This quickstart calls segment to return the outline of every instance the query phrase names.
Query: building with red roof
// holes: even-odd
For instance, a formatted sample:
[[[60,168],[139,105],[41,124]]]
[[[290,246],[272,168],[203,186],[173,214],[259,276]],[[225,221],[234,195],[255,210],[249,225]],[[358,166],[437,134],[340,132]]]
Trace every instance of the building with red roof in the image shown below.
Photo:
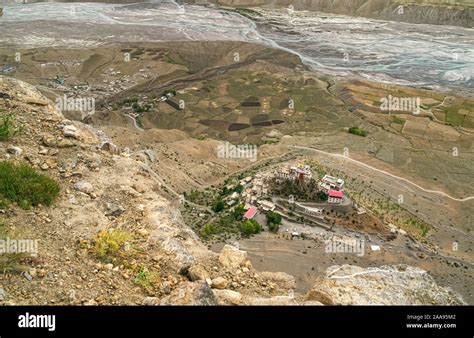
[[[341,204],[344,198],[344,195],[343,191],[331,190],[330,189],[328,196],[328,203],[335,204]]]
[[[258,210],[259,209],[255,206],[251,206],[246,212],[243,217],[245,219],[252,219],[256,214]]]

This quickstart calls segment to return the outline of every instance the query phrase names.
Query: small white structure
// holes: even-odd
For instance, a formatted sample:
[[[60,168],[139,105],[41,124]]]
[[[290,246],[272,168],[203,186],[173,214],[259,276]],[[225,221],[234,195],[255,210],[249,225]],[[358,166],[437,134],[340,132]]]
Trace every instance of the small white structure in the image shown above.
[[[269,201],[263,200],[264,201],[260,201],[259,203],[261,207],[264,211],[274,211],[276,207],[275,204]]]
[[[340,191],[343,190],[344,184],[344,180],[329,175],[325,175],[318,184],[319,189],[328,193],[332,190]]]

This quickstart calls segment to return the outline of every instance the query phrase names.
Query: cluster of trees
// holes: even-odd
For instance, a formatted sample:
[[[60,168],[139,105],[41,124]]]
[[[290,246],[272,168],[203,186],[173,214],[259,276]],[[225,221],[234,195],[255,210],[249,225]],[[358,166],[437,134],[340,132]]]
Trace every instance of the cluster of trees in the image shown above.
[[[232,194],[233,192],[237,192],[240,194],[243,190],[244,188],[240,183],[233,188],[229,189],[230,188],[225,187],[221,190],[220,195],[222,197]]]
[[[224,210],[225,206],[223,199],[226,196],[231,194],[235,192],[241,193],[243,190],[243,186],[239,184],[238,185],[231,189],[229,189],[225,187],[220,191],[218,199],[214,202],[212,206],[212,210],[215,212],[220,212]],[[240,206],[235,209],[238,209],[238,213],[243,211],[243,205],[240,209]],[[243,217],[243,212],[242,215]]]
[[[257,234],[261,232],[262,229],[259,223],[254,220],[250,219],[248,219],[241,223],[240,227],[241,233],[245,236],[249,236],[253,234]]]
[[[288,179],[278,184],[272,184],[272,194],[287,197],[293,195],[297,200],[304,201],[324,202],[328,200],[328,195],[323,191],[319,191],[316,181],[312,179],[308,184],[302,184],[297,181]]]
[[[224,214],[217,220],[215,224],[206,224],[199,230],[199,234],[201,237],[206,239],[210,237],[211,235],[220,233],[224,231],[231,228],[236,229],[243,218],[245,212],[244,205],[240,204],[235,207],[229,214]],[[219,201],[212,206],[214,211],[218,210],[222,211],[224,207],[223,201]]]
[[[151,104],[147,104],[141,105],[138,103],[136,102],[132,104],[132,108],[134,112],[139,113],[148,112],[152,109],[152,105]]]
[[[270,231],[275,233],[278,232],[279,228],[281,224],[282,218],[280,214],[271,211],[266,214],[267,227],[268,226]]]

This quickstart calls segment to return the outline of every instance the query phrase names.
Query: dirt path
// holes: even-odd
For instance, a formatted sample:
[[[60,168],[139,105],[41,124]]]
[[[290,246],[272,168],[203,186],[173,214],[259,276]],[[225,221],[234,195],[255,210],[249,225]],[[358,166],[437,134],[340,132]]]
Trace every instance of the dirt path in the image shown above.
[[[474,196],[471,196],[463,198],[456,198],[442,191],[432,190],[426,189],[415,183],[405,178],[392,174],[388,172],[371,166],[367,164],[348,157],[340,154],[336,154],[327,152],[317,149],[309,147],[299,146],[289,146],[293,148],[309,150],[324,154],[329,156],[338,158],[355,163],[364,167],[391,177],[405,182],[425,192],[440,195],[448,198],[454,201],[461,202],[465,202],[470,200],[474,200]]]

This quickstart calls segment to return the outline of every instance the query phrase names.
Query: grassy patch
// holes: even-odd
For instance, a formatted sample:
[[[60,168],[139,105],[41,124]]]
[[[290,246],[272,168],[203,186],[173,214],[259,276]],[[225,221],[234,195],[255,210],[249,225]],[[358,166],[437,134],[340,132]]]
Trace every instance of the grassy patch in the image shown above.
[[[92,251],[103,261],[112,263],[116,264],[123,263],[127,255],[127,251],[125,246],[127,242],[131,240],[134,236],[128,230],[118,229],[111,229],[109,230],[103,230],[98,233],[93,243]]]
[[[360,136],[364,137],[367,136],[368,132],[367,131],[356,126],[352,126],[354,127],[349,128],[349,133]]]
[[[139,266],[138,268],[138,272],[135,277],[134,279],[134,283],[140,286],[145,290],[150,293],[152,293],[157,287],[160,281],[160,279],[158,275],[154,272],[153,271],[149,271],[145,266]]]
[[[202,238],[207,239],[212,235],[220,232],[220,229],[213,224],[206,224],[199,230],[199,234]]]
[[[407,223],[411,226],[419,230],[420,235],[424,238],[427,234],[430,228],[430,227],[428,224],[421,220],[413,217],[414,218],[409,219]]]
[[[60,191],[60,187],[58,183],[52,179],[44,175],[38,173],[30,166],[22,164],[18,165],[8,162],[0,162],[0,206],[8,204],[8,202],[15,202],[21,207],[25,209],[41,204],[50,206],[58,196]]]
[[[393,122],[400,125],[404,125],[405,121],[405,120],[396,116],[393,116],[392,118],[392,122]]]
[[[446,122],[454,126],[462,126],[465,118],[465,116],[460,114],[457,112],[453,110],[448,110],[446,113]]]
[[[0,141],[5,141],[10,139],[14,137],[17,133],[21,131],[21,128],[15,127],[14,124],[14,117],[12,113],[6,113],[2,110],[0,110]]]

